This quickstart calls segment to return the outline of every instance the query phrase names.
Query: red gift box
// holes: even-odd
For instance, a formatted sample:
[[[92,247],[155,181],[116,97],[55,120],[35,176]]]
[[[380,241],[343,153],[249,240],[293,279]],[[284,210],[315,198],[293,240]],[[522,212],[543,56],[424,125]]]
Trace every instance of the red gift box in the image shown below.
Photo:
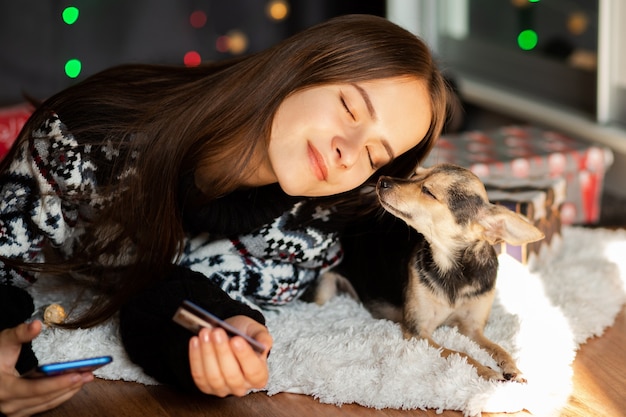
[[[26,104],[11,106],[13,107],[0,108],[0,160],[4,157],[12,145],[24,125],[33,111],[33,107]]]
[[[486,131],[474,131],[442,136],[436,144],[425,163],[426,166],[445,162],[454,163],[469,168],[484,181],[491,179],[505,180],[518,178],[534,179],[565,178],[567,186],[565,202],[561,206],[561,220],[563,224],[592,224],[599,220],[604,174],[613,161],[613,154],[609,148],[596,145],[552,131],[533,126],[508,126]]]

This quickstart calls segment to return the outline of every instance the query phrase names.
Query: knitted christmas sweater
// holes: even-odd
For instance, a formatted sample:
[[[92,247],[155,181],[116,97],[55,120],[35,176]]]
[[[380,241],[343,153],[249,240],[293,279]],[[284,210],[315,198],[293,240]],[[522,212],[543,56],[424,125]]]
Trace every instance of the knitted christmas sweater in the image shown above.
[[[320,273],[338,263],[341,255],[337,233],[328,229],[331,213],[305,200],[287,197],[276,185],[234,193],[191,213],[183,213],[188,234],[183,255],[165,280],[156,282],[132,298],[121,310],[119,315],[122,338],[130,357],[159,381],[190,389],[195,388],[190,375],[187,350],[189,333],[170,320],[183,299],[190,299],[223,318],[243,313],[263,323],[262,309],[281,305],[297,298]],[[57,115],[51,115],[17,150],[8,170],[0,174],[0,255],[35,262],[45,261],[43,246],[50,245],[68,256],[80,244],[84,227],[110,200],[110,196],[98,195],[97,186],[102,175],[121,177],[129,172],[111,172],[112,159],[119,156],[119,150],[109,143],[96,146],[83,144],[71,134]],[[13,326],[26,319],[32,312],[32,299],[15,295],[16,291],[27,287],[38,279],[45,279],[45,274],[35,274],[11,268],[0,261],[0,329]],[[90,194],[91,198],[78,204],[64,197],[78,192]],[[25,366],[34,365],[27,357]],[[24,356],[30,355],[26,346]]]

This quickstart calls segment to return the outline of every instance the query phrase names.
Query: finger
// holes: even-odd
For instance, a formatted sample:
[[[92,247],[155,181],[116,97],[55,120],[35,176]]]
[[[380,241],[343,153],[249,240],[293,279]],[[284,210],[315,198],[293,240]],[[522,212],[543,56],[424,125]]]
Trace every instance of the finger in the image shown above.
[[[269,373],[266,361],[266,356],[259,356],[243,338],[235,337],[231,340],[230,344],[238,362],[241,366],[241,371],[250,388],[262,388],[267,384]]]
[[[200,336],[195,336],[190,339],[189,346],[189,354],[190,368],[193,381],[200,391],[208,394],[212,394],[212,390],[207,380],[204,362],[209,359],[203,353],[200,344]]]
[[[90,373],[79,374],[75,374],[32,380],[21,378],[2,378],[3,386],[1,391],[9,395],[1,401],[3,412],[8,415],[18,412],[23,412],[34,409],[47,409],[45,404],[59,404],[82,388],[85,383],[93,380],[93,375]],[[9,384],[7,387],[5,383]]]
[[[57,407],[63,403],[71,398],[82,389],[82,386],[69,390],[54,398],[53,398],[46,402],[26,410],[29,413],[25,415],[28,415],[42,413],[42,412],[50,410]]]
[[[82,385],[76,387],[65,389],[52,394],[41,397],[35,397],[27,399],[14,400],[4,406],[3,409],[5,414],[17,417],[22,416],[28,416],[46,411],[56,407],[69,399],[82,389]]]
[[[217,328],[211,332],[211,338],[216,354],[218,363],[226,385],[229,387],[230,393],[237,396],[245,395],[250,387],[245,379],[239,362],[233,351],[228,335],[223,329]],[[246,348],[252,351],[251,347],[244,341]]]
[[[201,391],[205,393],[223,397],[229,394],[229,392],[220,369],[213,344],[210,338],[211,329],[202,329],[197,337],[193,338],[191,342],[190,360],[192,367],[192,375],[196,384]]]
[[[260,331],[256,333],[251,335],[251,336],[265,346],[266,349],[263,354],[264,358],[268,358],[269,352],[273,346],[273,338],[269,332],[268,332],[267,328],[263,327]]]
[[[35,321],[31,323],[23,323],[15,327],[6,329],[0,332],[0,348],[2,352],[0,356],[0,372],[16,374],[15,365],[17,360],[23,343],[31,341],[38,335],[41,330],[41,321]]]
[[[29,323],[22,323],[15,327],[4,330],[7,332],[6,336],[7,336],[6,342],[10,344],[20,344],[32,341],[40,332],[42,328],[42,324],[40,320],[36,320]]]
[[[49,396],[54,396],[63,391],[81,387],[85,383],[92,381],[94,377],[90,372],[81,374],[75,373],[64,375],[34,379],[29,379],[18,377],[10,379],[12,380],[2,378],[4,383],[5,379],[9,385],[11,396],[16,399]]]
[[[226,321],[243,331],[244,333],[258,341],[266,347],[265,355],[266,357],[273,344],[273,340],[266,326],[246,316],[234,316],[226,320]]]

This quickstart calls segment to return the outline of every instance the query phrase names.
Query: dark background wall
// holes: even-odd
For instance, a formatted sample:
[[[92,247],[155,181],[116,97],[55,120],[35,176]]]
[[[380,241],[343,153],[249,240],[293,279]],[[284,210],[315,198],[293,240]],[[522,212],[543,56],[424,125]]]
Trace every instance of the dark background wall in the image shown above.
[[[102,69],[118,64],[132,62],[183,64],[185,54],[190,51],[196,51],[203,61],[223,59],[241,53],[252,53],[268,47],[295,32],[333,16],[350,13],[369,13],[383,16],[385,12],[385,0],[167,0],[0,0],[0,106],[22,102],[24,92],[37,98],[44,98]],[[244,51],[225,50],[220,38],[234,33],[245,42]],[[270,17],[266,9],[277,2],[287,6],[288,13],[285,18],[277,20]],[[83,65],[77,78],[69,78],[64,71],[65,63],[71,59],[78,59]],[[79,9],[78,21],[70,25],[63,22],[62,12],[69,5]],[[198,28],[191,24],[191,16],[195,11],[206,17],[206,22]]]

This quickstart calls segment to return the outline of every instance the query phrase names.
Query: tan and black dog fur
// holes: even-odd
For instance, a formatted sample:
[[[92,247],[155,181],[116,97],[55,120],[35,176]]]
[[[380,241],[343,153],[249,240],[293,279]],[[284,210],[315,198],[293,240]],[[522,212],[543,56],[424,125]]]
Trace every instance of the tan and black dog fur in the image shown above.
[[[400,322],[405,338],[424,338],[445,357],[454,354],[461,354],[476,368],[480,376],[487,379],[525,381],[510,354],[483,334],[495,294],[498,260],[493,245],[502,241],[517,245],[542,239],[544,234],[518,214],[504,207],[490,203],[482,182],[469,170],[450,164],[441,164],[427,169],[420,168],[411,179],[379,178],[376,190],[380,203],[384,209],[395,217],[360,225],[343,239],[345,259],[336,271],[325,274],[320,281],[316,291],[316,302],[322,303],[331,297],[339,286],[352,286],[358,296],[375,317],[393,320]],[[483,348],[488,351],[500,367],[499,371],[482,365],[464,353],[456,352],[440,346],[430,336],[441,325],[453,325]],[[404,221],[411,229],[404,227],[397,219]],[[345,283],[344,275],[351,284]]]

